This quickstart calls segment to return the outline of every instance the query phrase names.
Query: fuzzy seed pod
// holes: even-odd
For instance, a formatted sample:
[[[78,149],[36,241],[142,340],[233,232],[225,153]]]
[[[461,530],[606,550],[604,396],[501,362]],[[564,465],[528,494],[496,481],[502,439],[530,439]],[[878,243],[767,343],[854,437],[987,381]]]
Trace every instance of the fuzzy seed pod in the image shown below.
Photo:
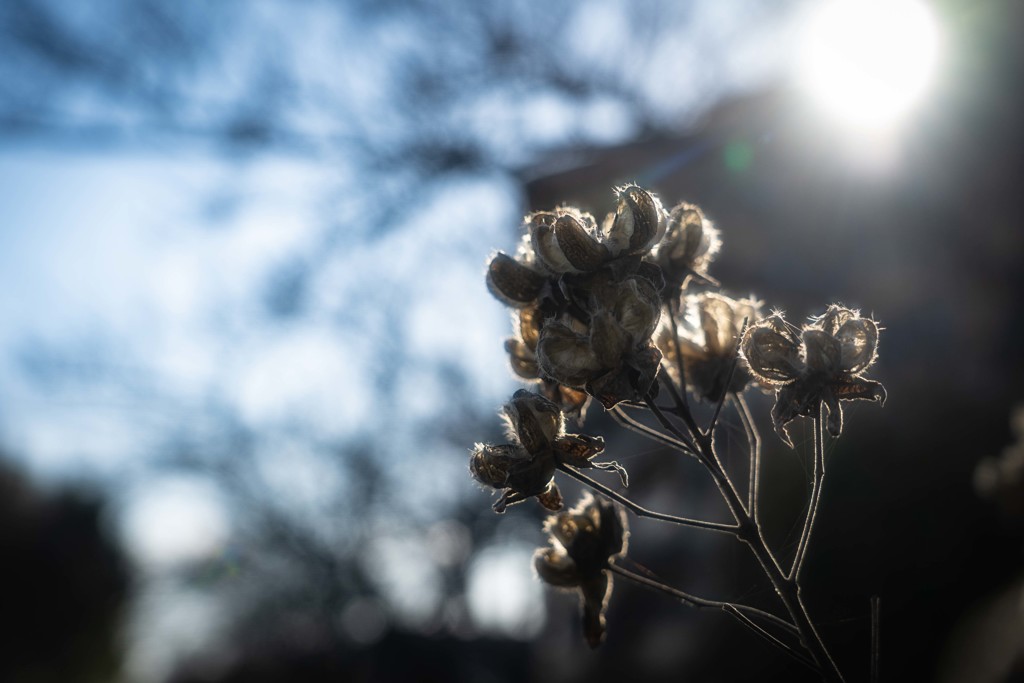
[[[629,185],[618,190],[619,202],[615,213],[609,215],[604,224],[605,239],[610,251],[615,255],[638,254],[646,252],[664,236],[666,227],[666,220],[660,203],[654,195],[635,185]]]
[[[539,297],[546,280],[544,276],[502,252],[498,252],[488,265],[486,280],[490,293],[507,305],[514,307],[522,307],[528,305]]]

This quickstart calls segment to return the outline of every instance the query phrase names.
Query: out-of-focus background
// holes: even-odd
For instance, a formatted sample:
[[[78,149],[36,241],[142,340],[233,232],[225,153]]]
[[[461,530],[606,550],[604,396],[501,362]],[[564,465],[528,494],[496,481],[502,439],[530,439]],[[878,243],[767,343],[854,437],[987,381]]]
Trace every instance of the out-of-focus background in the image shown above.
[[[886,680],[1005,681],[1024,677],[1024,464],[995,459],[1015,441],[1010,414],[1024,399],[1024,107],[1023,5],[1010,0],[913,2],[455,0],[347,1],[8,0],[0,5],[0,441],[0,679],[14,681],[402,681],[807,680],[803,670],[719,614],[698,613],[627,585],[615,586],[606,644],[592,653],[580,638],[575,598],[544,590],[529,568],[543,513],[532,501],[499,518],[466,473],[469,446],[502,437],[496,409],[517,388],[501,344],[511,329],[507,312],[483,286],[483,266],[494,249],[513,250],[523,212],[569,202],[600,215],[613,208],[613,186],[633,180],[674,202],[696,201],[723,232],[723,252],[710,271],[734,295],[754,294],[798,321],[837,300],[874,316],[885,327],[873,376],[889,388],[887,406],[851,405],[843,438],[832,446],[828,482],[806,569],[806,600],[850,680],[868,680],[868,597],[882,595],[881,667]],[[633,560],[689,592],[773,607],[770,590],[735,544],[642,520],[634,523]],[[621,436],[595,409],[588,424],[633,475],[632,492],[652,508],[713,517],[726,514],[700,471],[651,445]],[[769,433],[767,396],[753,401],[765,438],[765,514],[772,543],[790,553],[806,493],[810,430],[798,426],[794,452]],[[737,417],[726,410],[720,439],[736,466],[744,444]]]

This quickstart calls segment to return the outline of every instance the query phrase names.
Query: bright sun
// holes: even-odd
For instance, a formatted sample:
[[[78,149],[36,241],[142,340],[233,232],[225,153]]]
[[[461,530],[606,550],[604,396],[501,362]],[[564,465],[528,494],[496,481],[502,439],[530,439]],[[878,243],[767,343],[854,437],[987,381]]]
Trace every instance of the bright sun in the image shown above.
[[[939,52],[939,34],[935,20],[926,6],[915,0],[834,0],[816,6],[803,23],[801,36],[799,71],[801,86],[830,113],[845,123],[868,129],[885,129],[897,124],[921,99],[931,82]]]

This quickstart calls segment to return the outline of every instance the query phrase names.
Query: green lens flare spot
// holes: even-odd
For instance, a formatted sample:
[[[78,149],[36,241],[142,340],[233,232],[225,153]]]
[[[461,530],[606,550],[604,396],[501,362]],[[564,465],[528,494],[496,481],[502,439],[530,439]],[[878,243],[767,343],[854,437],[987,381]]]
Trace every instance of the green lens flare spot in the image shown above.
[[[724,162],[727,169],[734,172],[741,172],[745,171],[752,165],[754,156],[753,148],[747,143],[740,141],[734,141],[727,144],[724,149]]]

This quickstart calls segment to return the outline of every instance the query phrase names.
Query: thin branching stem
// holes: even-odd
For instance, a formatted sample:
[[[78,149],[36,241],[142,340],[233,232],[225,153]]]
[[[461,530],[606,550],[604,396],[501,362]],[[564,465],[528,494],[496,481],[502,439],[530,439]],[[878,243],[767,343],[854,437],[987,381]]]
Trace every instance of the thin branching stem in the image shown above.
[[[794,580],[798,580],[804,563],[810,538],[816,517],[824,478],[824,404],[820,404],[818,414],[815,423],[813,477],[811,494],[808,504],[808,509],[795,556],[788,576]]]
[[[692,457],[697,457],[696,453],[694,448],[651,427],[640,422],[626,413],[621,404],[608,411],[612,418],[623,427],[656,441],[666,446],[682,452]]]
[[[728,392],[723,390],[722,395],[717,403],[711,420],[708,426],[704,432],[707,436],[713,434],[726,399],[729,395]],[[738,355],[733,358],[727,378],[724,387],[730,387],[735,372],[739,357]]]
[[[746,433],[750,455],[748,490],[748,503],[747,508],[755,523],[760,523],[759,506],[761,455],[761,441],[751,412],[742,392],[737,392],[732,396]]]
[[[645,517],[675,524],[730,534],[735,536],[738,530],[737,525],[685,518],[656,512],[646,509],[625,496],[594,480],[568,465],[559,464],[558,469],[590,488],[620,503],[639,517]]]
[[[699,459],[709,471],[738,525],[736,536],[749,547],[779,596],[801,634],[802,641],[816,663],[824,680],[838,683],[844,680],[836,664],[812,622],[800,594],[800,589],[795,577],[784,573],[763,537],[759,525],[751,518],[730,479],[717,462],[713,446],[713,436],[698,433],[696,437]],[[665,429],[678,438],[683,434],[653,404],[653,400],[648,400],[647,404]]]
[[[680,345],[678,338],[678,324],[675,309],[678,306],[679,298],[672,298],[666,307],[668,314],[672,332],[671,338],[673,343],[674,351],[680,386],[685,390],[686,384],[686,375]]]
[[[677,415],[683,421],[691,435],[695,438],[701,432],[691,412],[685,397],[685,384],[681,384],[678,388],[669,375],[666,365],[662,364],[659,370],[658,377],[662,384],[668,391],[676,408],[673,414]],[[673,333],[673,340],[677,336]]]
[[[799,630],[790,623],[773,614],[750,606],[722,601],[709,600],[692,595],[645,576],[630,571],[614,563],[610,563],[609,568],[612,572],[632,582],[666,594],[680,601],[685,605],[699,609],[717,609],[731,615],[747,628],[773,645],[781,649],[802,664],[816,671],[818,667],[807,657],[753,621],[753,618],[759,618],[799,638]]]
[[[685,444],[700,458],[701,453],[696,444],[689,434],[685,433],[678,428],[669,420],[667,416],[655,403],[649,396],[645,400],[646,407],[653,413],[660,424],[674,437]],[[699,430],[694,434],[699,435]],[[659,377],[663,374],[659,371]]]

